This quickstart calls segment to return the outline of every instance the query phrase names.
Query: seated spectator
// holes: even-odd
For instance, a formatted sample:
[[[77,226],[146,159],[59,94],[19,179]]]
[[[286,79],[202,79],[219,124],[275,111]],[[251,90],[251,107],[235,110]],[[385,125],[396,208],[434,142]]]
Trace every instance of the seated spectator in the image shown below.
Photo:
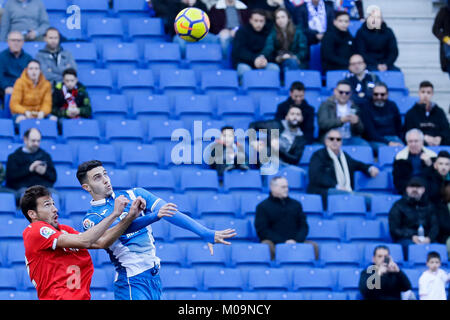
[[[76,69],[76,64],[72,54],[68,51],[64,50],[60,43],[60,32],[55,28],[52,27],[46,30],[45,37],[46,46],[36,54],[36,58],[40,63],[42,72],[47,80],[51,82],[52,85],[62,81],[62,75],[64,70],[68,68]]]
[[[235,141],[235,134],[233,126],[226,126],[221,129],[221,138],[211,146],[211,156],[208,163],[211,168],[217,171],[219,178],[223,177],[224,172],[237,169],[238,170],[248,170],[248,157],[245,151],[245,147],[238,142]]]
[[[449,145],[450,143],[450,134],[449,123],[445,113],[437,104],[432,101],[434,90],[432,83],[428,81],[424,81],[420,83],[419,90],[419,101],[405,114],[405,131],[408,131],[413,128],[419,129],[423,132],[426,145],[430,146]]]
[[[353,37],[348,30],[350,19],[347,12],[339,11],[341,12],[336,12],[333,24],[328,27],[321,42],[321,63],[324,73],[331,70],[343,70],[347,69],[349,60],[354,52]]]
[[[384,245],[379,245],[374,250],[372,261],[374,263],[360,273],[359,288],[361,294],[364,300],[401,300],[402,296],[401,293],[411,290],[411,284],[408,278],[393,260],[388,247]]]
[[[25,132],[23,139],[24,141],[24,146],[17,149],[9,155],[7,161],[6,186],[16,191],[16,199],[19,199],[21,195],[25,190],[27,188],[34,185],[42,185],[51,188],[55,182],[57,177],[55,168],[51,157],[47,152],[40,148],[41,138],[41,134],[39,130],[35,128],[31,128]]]
[[[243,73],[252,69],[280,70],[277,64],[268,62],[268,61],[261,53],[264,48],[266,40],[271,30],[266,22],[265,12],[259,9],[255,9],[251,11],[249,23],[242,26],[237,32],[233,41],[232,52],[232,59],[234,67],[237,69],[238,75],[241,79]]]
[[[70,68],[63,71],[63,82],[56,83],[52,96],[52,114],[60,119],[90,118],[92,110],[89,97],[85,87],[82,83],[78,82],[77,73],[75,69]]]
[[[300,128],[304,135],[307,144],[311,144],[314,140],[314,120],[315,112],[314,107],[309,105],[305,98],[305,88],[303,83],[298,81],[294,81],[291,85],[289,93],[289,98],[283,102],[278,105],[277,110],[275,115],[275,119],[280,120],[284,120],[291,106],[297,106],[301,111],[302,121],[300,121]]]
[[[446,289],[447,284],[450,280],[450,274],[449,274],[441,268],[441,258],[438,252],[432,251],[427,254],[427,264],[428,269],[424,271],[419,279],[419,292],[420,300],[447,300],[447,296]]]
[[[331,129],[325,136],[324,142],[326,147],[315,151],[310,160],[308,172],[309,182],[307,189],[307,193],[321,194],[325,208],[328,194],[359,194],[366,197],[366,202],[370,202],[369,198],[366,194],[354,192],[354,173],[358,170],[371,177],[376,177],[379,172],[378,168],[369,164],[365,164],[359,161],[355,160],[342,150],[342,136],[340,131],[336,129]]]
[[[1,20],[0,33],[0,41],[7,41],[7,35],[12,31],[18,31],[23,34],[26,41],[43,41],[43,36],[46,30],[50,27],[48,15],[45,6],[41,0],[11,0],[6,2]]]
[[[13,91],[13,87],[15,82],[20,76],[27,65],[33,58],[23,50],[24,39],[22,34],[17,31],[13,31],[8,34],[8,49],[6,49],[0,53],[0,99],[3,100],[4,95],[7,94],[11,95]]]
[[[402,127],[401,116],[397,106],[394,102],[388,99],[388,89],[385,83],[379,82],[374,87],[372,99],[370,102],[366,102],[361,108],[362,112],[362,118],[365,130],[365,134],[373,149],[376,155],[379,147],[384,145],[395,146],[402,146],[403,144],[401,137],[403,136]]]
[[[272,261],[275,257],[275,245],[281,243],[293,244],[298,243],[308,243],[313,245],[315,252],[316,259],[318,259],[318,245],[312,241],[306,240],[309,228],[301,203],[296,200],[289,197],[289,190],[287,178],[277,176],[270,181],[270,192],[269,197],[257,205],[254,225],[257,235],[261,242],[269,245]]]
[[[326,132],[332,129],[336,129],[340,131],[344,146],[345,145],[370,145],[366,141],[361,138],[364,131],[364,127],[361,118],[361,111],[359,107],[352,102],[351,97],[351,88],[350,83],[346,80],[340,80],[337,84],[334,90],[334,95],[330,97],[320,105],[317,115],[319,128],[319,140],[322,140]]]
[[[14,85],[13,91],[10,102],[10,109],[13,116],[13,119],[16,124],[25,119],[34,118],[42,119],[50,115],[52,108],[51,83],[45,79],[44,75],[41,73],[40,64],[37,60],[31,60]],[[55,116],[50,116],[50,119],[57,120]]]
[[[436,213],[439,227],[439,233],[437,239],[437,243],[445,244],[447,248],[448,256],[450,256],[450,182],[446,181],[442,190],[442,201],[438,205],[438,209]]]
[[[442,189],[447,182],[450,181],[450,154],[446,151],[440,151],[437,156],[436,160],[434,161],[433,165],[425,168],[423,176],[427,182],[427,195],[432,203],[440,203],[442,200]]]
[[[433,24],[432,31],[434,35],[440,42],[440,60],[441,68],[443,72],[448,72],[450,77],[450,58],[446,52],[448,52],[450,47],[450,1],[447,0],[447,5],[441,8],[436,16]]]
[[[408,246],[412,244],[428,244],[436,241],[439,231],[439,225],[435,214],[436,208],[425,195],[426,189],[426,183],[422,178],[415,176],[410,179],[406,184],[406,191],[402,198],[394,203],[389,213],[389,229],[391,237],[395,243],[401,244],[403,249],[403,253],[406,261],[408,258]],[[419,228],[425,233],[421,237]]]
[[[306,59],[308,55],[308,48],[306,38],[300,28],[296,28],[291,19],[287,10],[282,8],[275,11],[275,22],[274,27],[268,37],[262,53],[268,61],[277,63],[283,71],[286,70],[307,69],[308,65]]]
[[[367,10],[368,15],[369,15],[366,21],[356,33],[355,40],[356,51],[362,55],[370,71],[381,71],[392,70],[399,71],[400,69],[393,65],[398,57],[398,50],[397,41],[393,32],[382,19],[381,10],[375,6],[370,6]]]
[[[425,169],[433,164],[433,159],[438,155],[433,151],[424,147],[424,135],[419,129],[411,129],[406,134],[406,147],[397,153],[393,165],[393,182],[396,189],[399,194],[403,194],[405,191],[406,183],[414,176],[421,176],[425,173]]]
[[[351,20],[360,20],[364,21],[364,13],[362,0],[347,1],[343,0],[334,0],[335,4],[335,10],[338,11],[344,11],[348,13]]]
[[[372,93],[376,83],[380,81],[378,76],[374,72],[369,72],[362,56],[358,54],[355,54],[350,57],[349,64],[348,68],[350,72],[347,76],[347,80],[350,82],[352,89],[352,98],[355,103],[359,105],[371,100],[372,98]]]

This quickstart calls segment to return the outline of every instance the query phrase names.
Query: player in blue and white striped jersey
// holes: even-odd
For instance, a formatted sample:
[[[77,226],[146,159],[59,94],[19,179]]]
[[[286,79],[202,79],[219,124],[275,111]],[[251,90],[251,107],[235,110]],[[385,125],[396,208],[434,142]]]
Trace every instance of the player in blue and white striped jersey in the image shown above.
[[[142,188],[135,188],[123,191],[114,192],[107,172],[100,161],[94,160],[82,163],[77,169],[77,177],[83,189],[92,195],[91,206],[83,220],[83,226],[86,230],[97,224],[114,211],[114,198],[119,197],[129,198],[129,203],[125,209],[123,215],[117,219],[116,224],[127,214],[129,207],[134,199],[140,198],[142,202],[142,215],[134,220],[122,236],[106,249],[117,272],[114,288],[115,300],[159,300],[161,296],[161,284],[159,274],[160,260],[156,255],[154,240],[150,224],[155,222],[164,217],[166,221],[195,233],[207,241],[212,255],[213,251],[212,243],[231,244],[226,240],[236,235],[234,228],[220,231],[215,231],[205,227],[186,215],[178,211],[175,204],[168,203]]]

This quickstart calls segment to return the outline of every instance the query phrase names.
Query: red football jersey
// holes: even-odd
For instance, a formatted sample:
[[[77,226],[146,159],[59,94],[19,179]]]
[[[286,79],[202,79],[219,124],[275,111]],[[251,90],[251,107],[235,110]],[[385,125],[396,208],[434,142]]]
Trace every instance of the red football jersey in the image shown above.
[[[67,225],[59,225],[59,230],[45,222],[41,221],[32,223],[24,230],[23,235],[27,268],[31,280],[37,290],[38,298],[42,300],[90,300],[90,294],[89,290],[94,269],[91,257],[87,249],[61,248],[56,248],[58,237],[63,233],[76,234],[80,233]]]

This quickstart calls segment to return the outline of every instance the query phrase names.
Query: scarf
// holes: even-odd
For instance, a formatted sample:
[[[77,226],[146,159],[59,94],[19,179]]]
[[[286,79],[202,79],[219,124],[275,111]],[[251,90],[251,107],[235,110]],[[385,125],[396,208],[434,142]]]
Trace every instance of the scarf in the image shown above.
[[[352,190],[349,170],[345,155],[342,151],[340,152],[339,159],[336,155],[331,149],[327,148],[327,151],[332,160],[333,160],[335,171],[337,183],[337,186],[340,187],[345,190],[351,192]]]
[[[309,20],[308,24],[310,29],[314,30],[320,33],[325,33],[327,24],[326,17],[325,2],[322,0],[318,3],[317,10],[314,6],[311,1],[312,0],[308,0],[306,3],[307,7]]]

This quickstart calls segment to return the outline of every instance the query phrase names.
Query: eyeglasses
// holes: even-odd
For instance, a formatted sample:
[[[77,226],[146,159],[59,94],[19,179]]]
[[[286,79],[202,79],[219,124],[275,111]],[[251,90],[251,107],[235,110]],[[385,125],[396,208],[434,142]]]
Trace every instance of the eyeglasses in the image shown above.
[[[378,96],[383,97],[387,95],[387,93],[375,93],[374,91],[373,96]]]
[[[344,95],[345,94],[346,95],[350,95],[351,91],[344,91],[338,90],[339,94]]]
[[[15,42],[22,42],[25,40],[21,39],[8,39],[8,41]]]
[[[338,137],[328,137],[328,140],[332,141],[336,141],[339,142],[343,139],[342,138]]]
[[[356,61],[358,62],[353,62],[349,64],[351,65],[360,65],[364,63],[363,61]]]

